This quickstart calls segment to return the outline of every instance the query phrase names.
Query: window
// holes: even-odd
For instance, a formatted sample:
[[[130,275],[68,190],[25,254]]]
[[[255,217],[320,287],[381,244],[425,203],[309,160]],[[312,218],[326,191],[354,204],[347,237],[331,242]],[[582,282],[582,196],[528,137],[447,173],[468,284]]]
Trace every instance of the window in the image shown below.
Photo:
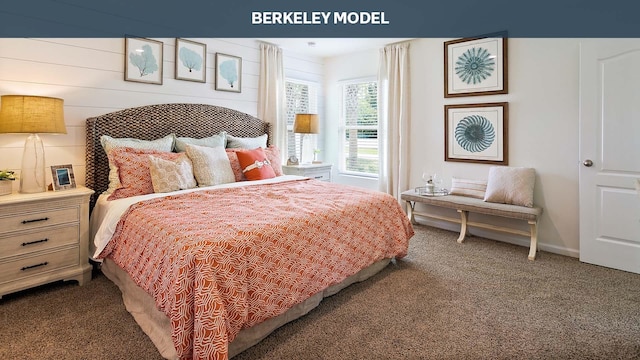
[[[378,150],[378,90],[377,81],[369,79],[364,79],[355,81],[342,83],[341,132],[342,136],[340,170],[344,173],[365,176],[377,177],[379,165]]]
[[[297,80],[287,79],[285,83],[287,108],[286,112],[287,130],[287,157],[294,155],[300,157],[300,139],[301,135],[293,133],[293,127],[296,113],[312,113],[317,114],[317,86],[313,83]],[[306,140],[308,147],[310,141],[316,141],[308,138]],[[315,143],[312,147],[315,148]]]

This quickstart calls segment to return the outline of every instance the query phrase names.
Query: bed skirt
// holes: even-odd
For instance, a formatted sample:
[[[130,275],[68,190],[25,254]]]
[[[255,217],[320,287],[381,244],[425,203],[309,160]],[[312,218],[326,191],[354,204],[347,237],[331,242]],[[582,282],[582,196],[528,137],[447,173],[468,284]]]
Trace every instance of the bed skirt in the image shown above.
[[[122,294],[125,307],[132,315],[141,328],[149,337],[164,358],[169,359],[177,359],[177,354],[172,342],[170,321],[166,315],[155,307],[155,303],[152,297],[134,283],[127,273],[107,257],[102,264],[101,269],[104,275],[118,286]],[[229,344],[228,353],[230,358],[258,343],[272,332],[281,326],[306,314],[319,305],[323,298],[333,295],[351,284],[365,280],[374,275],[386,267],[391,259],[383,259],[347,278],[340,283],[331,286],[323,291],[316,294],[279,316],[267,320],[250,328],[242,330],[234,340]]]

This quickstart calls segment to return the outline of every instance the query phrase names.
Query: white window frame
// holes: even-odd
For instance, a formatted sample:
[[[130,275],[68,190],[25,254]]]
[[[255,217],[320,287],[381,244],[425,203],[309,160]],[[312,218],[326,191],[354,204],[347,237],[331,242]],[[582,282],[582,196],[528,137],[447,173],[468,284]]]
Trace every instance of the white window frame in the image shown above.
[[[285,96],[286,94],[286,83],[293,83],[308,86],[308,110],[305,110],[309,113],[318,114],[319,85],[315,82],[291,78],[285,78]],[[293,155],[291,151],[292,146],[289,143],[290,135],[293,131],[293,118],[290,122],[288,105],[287,103],[286,114],[287,144],[287,158],[292,155],[299,157],[300,154],[301,134],[294,134]],[[317,148],[317,138],[314,136],[308,136],[305,140],[305,148],[309,146],[313,149]]]
[[[380,85],[376,76],[370,76],[368,77],[356,78],[347,80],[343,80],[338,82],[340,89],[340,114],[339,135],[338,168],[339,174],[353,176],[363,177],[375,179],[379,178],[379,174],[355,171],[346,169],[346,162],[347,154],[345,154],[345,149],[347,145],[345,133],[348,128],[359,129],[376,129],[379,137],[380,131],[380,126],[379,113],[378,116],[378,124],[375,126],[356,126],[348,127],[346,124],[344,104],[344,86],[349,85],[373,82],[376,82],[378,87],[377,101],[379,107],[380,89]],[[379,153],[379,142],[376,142],[376,148]],[[379,167],[379,158],[377,158],[378,165]]]

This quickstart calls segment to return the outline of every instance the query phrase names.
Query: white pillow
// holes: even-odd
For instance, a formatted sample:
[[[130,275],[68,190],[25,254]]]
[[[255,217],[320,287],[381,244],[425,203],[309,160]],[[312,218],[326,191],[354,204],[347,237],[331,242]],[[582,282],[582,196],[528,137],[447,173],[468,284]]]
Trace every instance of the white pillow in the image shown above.
[[[162,193],[194,188],[198,185],[195,180],[191,161],[186,154],[185,154],[174,160],[167,160],[151,155],[149,156],[150,162],[150,170],[153,187],[155,193]]]
[[[106,135],[101,135],[100,140],[101,144],[108,157],[110,151],[115,148],[127,147],[136,149],[155,150],[166,152],[171,152],[174,145],[175,136],[173,133],[162,138],[151,141],[132,138],[116,138]],[[109,158],[109,168],[110,168],[108,177],[109,181],[109,185],[106,193],[110,195],[114,191],[122,186],[119,177],[118,169]]]
[[[210,137],[202,138],[176,137],[175,144],[175,148],[177,152],[184,152],[186,149],[186,145],[189,144],[202,146],[213,147],[219,146],[226,147],[226,138],[227,134],[224,131]]]
[[[457,195],[471,197],[480,199],[484,199],[487,186],[487,180],[477,180],[458,178],[453,177],[452,180],[452,184],[450,192],[451,195]]]
[[[499,166],[490,168],[486,191],[484,201],[489,202],[509,204],[529,207],[533,207],[533,196],[535,181],[535,171],[533,168],[513,167]]]
[[[193,166],[194,174],[199,186],[208,186],[221,184],[235,182],[235,177],[228,157],[224,147],[208,147],[186,144],[186,154],[191,159]]]
[[[265,148],[267,147],[267,139],[269,135],[265,134],[258,137],[252,137],[254,138],[248,137],[244,138],[240,137],[236,137],[231,135],[227,135],[227,143],[226,148],[241,148],[250,150],[255,149],[260,147]]]

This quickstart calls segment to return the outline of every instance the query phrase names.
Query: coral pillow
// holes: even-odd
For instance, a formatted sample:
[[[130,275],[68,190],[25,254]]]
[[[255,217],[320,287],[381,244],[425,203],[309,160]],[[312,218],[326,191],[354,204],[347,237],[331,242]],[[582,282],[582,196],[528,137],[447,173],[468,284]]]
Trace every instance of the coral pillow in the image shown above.
[[[257,180],[273,178],[276,176],[270,162],[262,148],[258,148],[253,150],[238,151],[237,156],[243,173],[248,180]]]
[[[145,149],[137,149],[125,147],[123,148],[115,148],[109,152],[109,158],[118,169],[120,183],[120,187],[114,190],[108,198],[108,200],[112,200],[134,196],[154,193],[153,185],[150,168],[151,164],[149,154],[165,160],[175,160],[183,155],[176,153]]]
[[[283,176],[282,165],[282,161],[280,156],[280,152],[279,148],[274,145],[272,145],[267,148],[263,149],[267,157],[270,162],[276,176]],[[237,156],[237,152],[241,151],[245,151],[248,149],[227,148],[226,151],[233,171],[235,176],[235,181],[246,181],[247,179],[243,173]]]

